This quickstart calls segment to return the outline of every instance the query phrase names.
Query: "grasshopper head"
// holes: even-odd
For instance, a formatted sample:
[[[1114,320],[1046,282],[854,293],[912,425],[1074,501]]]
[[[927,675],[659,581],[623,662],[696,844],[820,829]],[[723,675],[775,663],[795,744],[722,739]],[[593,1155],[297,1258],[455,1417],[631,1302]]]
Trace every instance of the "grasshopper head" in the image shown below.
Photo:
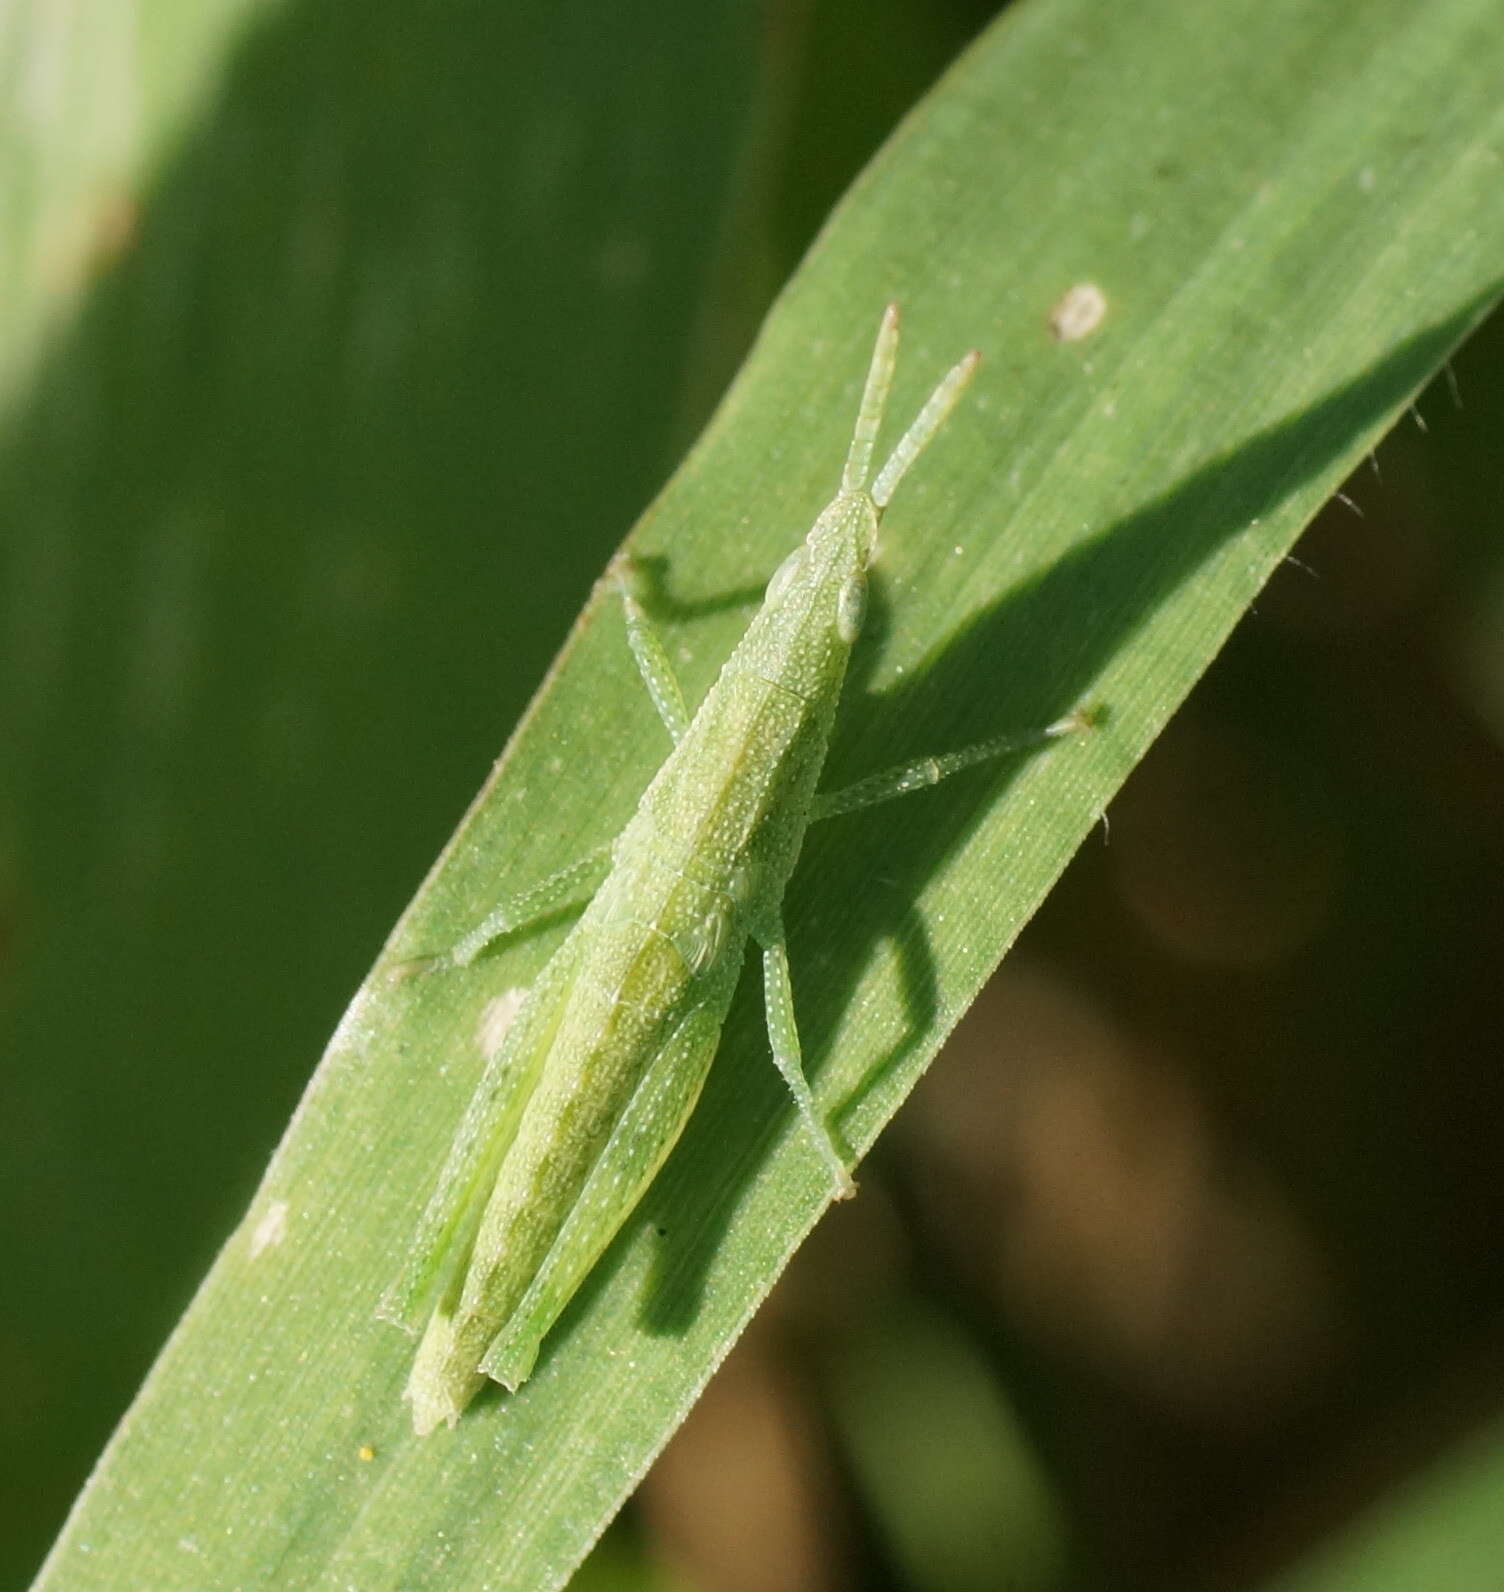
[[[972,349],[945,375],[868,487],[873,450],[891,388],[896,362],[899,318],[897,304],[888,304],[881,321],[839,491],[814,524],[804,546],[784,565],[797,564],[811,574],[818,569],[825,584],[836,594],[831,620],[840,640],[848,646],[856,639],[865,610],[866,570],[877,554],[879,521],[903,477],[940,430],[975,373],[981,355]]]
[[[877,552],[879,522],[901,479],[937,434],[973,376],[980,357],[974,350],[962,358],[939,384],[869,485],[872,455],[894,373],[898,332],[898,306],[889,304],[882,319],[839,491],[818,517],[803,543],[781,564],[769,584],[759,630],[767,645],[800,680],[814,681],[828,667],[844,668],[844,656],[859,635],[866,609],[866,572]]]
[[[947,373],[907,429],[869,487],[868,482],[874,445],[881,425],[895,370],[898,334],[898,307],[890,302],[882,318],[844,470],[841,490],[810,532],[810,542],[840,526],[840,534],[854,538],[862,570],[876,555],[878,522],[904,476],[939,431],[971,381],[981,356],[972,349]]]

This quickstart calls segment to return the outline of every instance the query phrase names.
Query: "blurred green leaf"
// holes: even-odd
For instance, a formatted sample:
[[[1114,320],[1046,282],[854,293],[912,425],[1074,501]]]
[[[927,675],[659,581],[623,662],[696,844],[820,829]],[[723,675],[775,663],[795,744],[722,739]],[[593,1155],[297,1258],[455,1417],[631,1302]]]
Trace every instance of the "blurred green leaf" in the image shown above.
[[[0,123],[7,245],[5,424],[0,434],[0,906],[4,977],[0,1122],[0,1472],[0,1586],[24,1585],[222,1236],[243,1210],[341,1009],[530,697],[600,565],[683,445],[682,393],[745,145],[761,120],[757,18],[740,5],[677,0],[644,19],[575,4],[528,16],[466,5],[307,3],[218,19],[170,0],[64,8],[39,0],[0,39],[15,114]]]
[[[871,1515],[890,1539],[906,1585],[915,1592],[966,1592],[997,1587],[999,1565],[1008,1565],[1009,1584],[1020,1592],[1049,1592],[1072,1583],[1062,1544],[1065,1536],[1060,1503],[1023,1423],[998,1386],[992,1368],[956,1326],[915,1296],[884,1297],[863,1332],[831,1359],[836,1424]]]
[[[1445,1588],[1447,1592],[1490,1592],[1497,1586],[1504,1538],[1499,1501],[1504,1497],[1504,1435],[1496,1419],[1341,1530],[1294,1570],[1263,1583],[1269,1592],[1407,1592],[1416,1588]]]
[[[1345,8],[1236,0],[1210,26],[1188,0],[1124,12],[1095,0],[1034,0],[989,33],[908,121],[844,202],[778,306],[713,425],[637,529],[635,546],[662,573],[662,603],[691,696],[703,692],[746,618],[729,599],[753,592],[832,490],[878,309],[896,297],[907,319],[895,409],[905,415],[962,348],[984,348],[983,378],[885,521],[881,631],[848,703],[831,780],[1006,727],[1034,727],[1087,699],[1105,704],[1110,719],[1093,738],[815,832],[789,902],[797,998],[816,1088],[855,1149],[869,1145],[1096,817],[1313,511],[1486,309],[1499,288],[1503,40],[1485,0]],[[368,985],[352,1007],[261,1189],[108,1452],[43,1577],[42,1586],[554,1586],[566,1577],[661,1445],[826,1202],[826,1183],[767,1063],[754,987],[745,987],[701,1108],[663,1176],[546,1347],[537,1375],[515,1398],[483,1398],[455,1432],[415,1442],[398,1395],[412,1344],[371,1318],[480,1063],[475,1030],[489,999],[532,976],[556,939],[542,934],[510,946],[469,977]],[[663,751],[608,601],[592,603],[488,787],[396,933],[393,956],[448,945],[494,898],[612,835]],[[1052,338],[1050,311],[1083,281],[1104,294],[1106,319],[1080,342]],[[529,396],[569,429],[602,371],[568,366],[568,394]],[[532,600],[521,557],[495,601],[499,624]],[[509,442],[492,415],[475,414],[457,449]]]

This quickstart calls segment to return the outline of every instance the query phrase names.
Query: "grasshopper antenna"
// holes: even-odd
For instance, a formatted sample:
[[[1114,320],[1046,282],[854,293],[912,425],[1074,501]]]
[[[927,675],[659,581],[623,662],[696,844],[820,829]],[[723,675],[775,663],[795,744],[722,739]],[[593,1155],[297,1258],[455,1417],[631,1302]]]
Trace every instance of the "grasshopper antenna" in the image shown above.
[[[970,382],[980,361],[980,353],[975,348],[964,356],[941,381],[903,436],[882,468],[870,492],[876,507],[881,511],[888,505],[904,475],[921,454],[944,423]]]
[[[842,479],[842,491],[860,491],[866,488],[873,449],[892,381],[896,360],[899,323],[898,304],[889,302],[883,314]]]

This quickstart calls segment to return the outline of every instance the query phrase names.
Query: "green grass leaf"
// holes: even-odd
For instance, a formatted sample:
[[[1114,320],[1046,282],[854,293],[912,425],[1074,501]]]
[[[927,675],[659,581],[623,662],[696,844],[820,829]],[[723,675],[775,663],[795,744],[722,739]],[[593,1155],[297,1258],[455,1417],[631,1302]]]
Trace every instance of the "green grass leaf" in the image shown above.
[[[1485,1589],[1497,1580],[1499,1557],[1499,1499],[1504,1490],[1504,1437],[1495,1418],[1485,1422],[1407,1478],[1380,1502],[1372,1503],[1289,1570],[1263,1582],[1268,1592],[1400,1592],[1423,1586],[1455,1588],[1462,1592]]]
[[[781,300],[707,433],[637,527],[633,545],[661,576],[659,607],[692,699],[704,691],[746,619],[746,604],[834,487],[878,310],[896,298],[906,321],[894,410],[904,415],[966,346],[984,350],[983,375],[885,520],[879,631],[846,703],[831,782],[1000,729],[1035,727],[1088,700],[1108,713],[1095,735],[814,832],[788,904],[797,1001],[816,1089],[854,1149],[869,1147],[1105,805],[1315,510],[1488,308],[1501,283],[1504,37],[1483,0],[1340,8],[1290,1],[1224,5],[1213,29],[1189,2],[1141,8],[1034,0],[992,29],[908,120],[844,201]],[[536,1375],[516,1397],[483,1396],[455,1432],[415,1441],[398,1396],[412,1343],[373,1318],[480,1064],[478,1034],[491,1000],[534,976],[557,930],[513,943],[468,976],[390,983],[379,970],[352,1004],[260,1190],[111,1445],[40,1583],[44,1587],[552,1587],[566,1578],[680,1419],[825,1203],[827,1182],[770,1068],[752,981],[745,983],[701,1107],[664,1173],[546,1346]],[[499,896],[612,836],[663,753],[661,736],[626,654],[617,609],[604,591],[592,601],[485,790],[394,935],[388,960],[446,947]],[[1051,310],[1085,281],[1101,290],[1106,316],[1078,342],[1052,335]]]

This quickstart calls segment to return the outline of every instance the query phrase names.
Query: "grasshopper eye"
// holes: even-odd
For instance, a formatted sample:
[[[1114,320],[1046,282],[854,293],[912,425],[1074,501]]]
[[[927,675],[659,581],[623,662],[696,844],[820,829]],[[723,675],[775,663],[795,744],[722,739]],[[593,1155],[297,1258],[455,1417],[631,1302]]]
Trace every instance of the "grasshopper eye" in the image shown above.
[[[786,593],[803,566],[804,558],[804,547],[800,546],[787,556],[774,573],[766,589],[765,600],[768,605],[776,605]]]
[[[853,645],[860,633],[864,621],[867,599],[867,584],[865,575],[858,573],[849,576],[843,584],[838,595],[836,613],[836,629],[841,640],[848,646]]]

